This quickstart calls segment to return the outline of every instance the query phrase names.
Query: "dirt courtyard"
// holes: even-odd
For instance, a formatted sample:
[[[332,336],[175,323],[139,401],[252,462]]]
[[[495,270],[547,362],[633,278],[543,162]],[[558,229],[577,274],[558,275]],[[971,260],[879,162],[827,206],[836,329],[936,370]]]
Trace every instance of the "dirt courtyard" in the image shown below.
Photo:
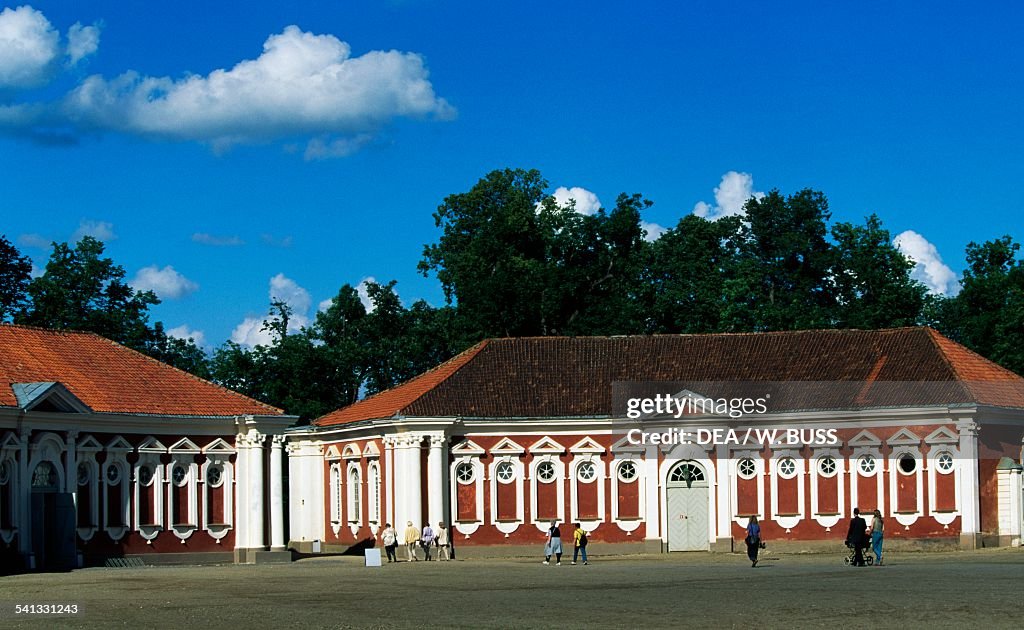
[[[970,552],[892,554],[884,567],[843,567],[841,555],[766,555],[756,570],[740,555],[697,554],[594,558],[589,566],[543,566],[540,561],[488,559],[362,567],[361,557],[313,557],[285,565],[159,567],[79,570],[69,573],[35,574],[0,577],[0,627],[161,628],[227,627],[242,628],[662,628],[696,624],[703,627],[892,627],[909,626],[1016,628],[1021,625],[1020,581],[1024,574],[1024,549],[1001,549]],[[80,612],[74,616],[15,614],[15,604],[78,604]]]

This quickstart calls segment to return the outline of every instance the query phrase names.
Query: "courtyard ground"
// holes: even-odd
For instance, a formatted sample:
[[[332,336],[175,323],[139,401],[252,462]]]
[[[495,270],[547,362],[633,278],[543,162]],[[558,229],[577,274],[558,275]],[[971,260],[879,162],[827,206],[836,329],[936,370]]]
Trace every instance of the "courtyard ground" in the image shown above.
[[[0,577],[0,627],[139,628],[575,628],[750,627],[898,627],[903,626],[1020,628],[1024,619],[1019,591],[1024,572],[1024,549],[997,549],[967,552],[891,554],[884,567],[843,567],[841,555],[766,555],[755,570],[743,556],[732,554],[671,554],[655,556],[593,557],[590,566],[543,566],[540,561],[492,559],[407,563],[367,569],[357,557],[315,557],[284,565],[159,567],[78,570],[73,572]],[[15,604],[78,604],[77,616],[15,615]]]

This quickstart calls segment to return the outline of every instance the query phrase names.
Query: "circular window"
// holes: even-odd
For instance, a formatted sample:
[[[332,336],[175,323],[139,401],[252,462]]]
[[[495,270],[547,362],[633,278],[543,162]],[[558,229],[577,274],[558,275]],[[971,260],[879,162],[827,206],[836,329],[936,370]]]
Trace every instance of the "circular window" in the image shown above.
[[[554,480],[556,472],[554,464],[549,461],[543,461],[537,467],[537,477],[543,482],[549,482]]]
[[[623,461],[618,468],[618,477],[620,481],[627,483],[631,482],[637,478],[637,469],[635,463],[631,461]]]
[[[917,467],[917,461],[910,453],[905,453],[898,458],[898,469],[904,474],[910,474],[914,473]]]
[[[108,484],[114,485],[120,482],[121,478],[121,473],[120,468],[116,465],[111,464],[106,469],[105,476]]]
[[[137,475],[137,479],[140,484],[149,486],[153,479],[153,469],[148,465],[143,465],[138,468]]]
[[[858,461],[858,470],[864,475],[868,476],[873,474],[876,467],[876,463],[874,458],[866,455],[860,457]]]
[[[796,475],[796,462],[791,458],[787,457],[782,459],[778,462],[778,468],[777,468],[779,475],[785,478],[790,478]]]
[[[474,481],[474,468],[472,464],[468,462],[461,462],[456,468],[456,478],[459,483],[463,484],[467,484]]]
[[[947,452],[943,452],[937,459],[937,466],[940,471],[945,472],[949,472],[953,470],[954,464],[953,456]]]
[[[4,460],[0,462],[0,485],[4,485],[8,483],[10,479],[11,475],[11,469],[10,460]]]
[[[78,464],[77,471],[77,482],[79,486],[85,486],[91,481],[92,475],[91,465],[83,462]]]
[[[820,474],[825,477],[831,477],[835,475],[837,471],[837,464],[835,459],[831,457],[826,457],[819,460],[818,467]]]
[[[738,472],[740,477],[746,479],[752,479],[756,474],[756,465],[753,459],[749,458],[743,458],[738,465]]]
[[[584,482],[588,482],[593,481],[596,477],[596,468],[593,462],[587,461],[583,461],[577,468],[577,478]]]
[[[513,481],[515,476],[515,471],[513,465],[509,462],[500,462],[495,469],[496,476],[499,481],[503,483],[509,483]]]
[[[223,469],[218,465],[207,467],[206,477],[207,483],[212,486],[219,486],[223,479]]]
[[[180,465],[176,465],[172,470],[172,479],[175,484],[180,486],[184,484],[187,477],[187,473],[186,468]]]

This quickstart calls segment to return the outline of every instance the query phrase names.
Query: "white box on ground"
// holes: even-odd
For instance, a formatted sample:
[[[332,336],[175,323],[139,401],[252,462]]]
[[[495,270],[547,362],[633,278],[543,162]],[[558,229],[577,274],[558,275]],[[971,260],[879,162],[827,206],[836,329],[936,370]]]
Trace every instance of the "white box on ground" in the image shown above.
[[[365,549],[365,566],[370,567],[378,567],[382,566],[381,555],[380,549],[375,548]]]

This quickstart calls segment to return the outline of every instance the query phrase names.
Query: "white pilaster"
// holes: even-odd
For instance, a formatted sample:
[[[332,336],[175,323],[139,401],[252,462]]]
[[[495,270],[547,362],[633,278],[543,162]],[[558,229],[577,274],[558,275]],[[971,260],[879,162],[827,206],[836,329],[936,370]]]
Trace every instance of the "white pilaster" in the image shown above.
[[[646,530],[644,539],[661,541],[660,522],[660,495],[659,491],[660,481],[658,460],[659,456],[658,446],[648,444],[644,458],[645,508],[646,506],[645,522]]]
[[[18,544],[19,552],[26,558],[31,558],[32,554],[31,525],[31,482],[29,466],[29,443],[31,434],[29,429],[23,429],[20,437],[21,441],[18,462],[18,478],[19,489],[16,494],[18,503],[17,519],[18,533]]]
[[[957,423],[959,435],[959,453],[961,460],[960,504],[961,508],[961,546],[969,549],[977,547],[979,543],[978,538],[980,522],[980,511],[978,463],[978,448],[977,439],[979,427],[972,419],[966,419]]]
[[[75,493],[77,501],[77,452],[76,445],[78,433],[77,431],[72,430],[67,432],[65,443],[65,472],[64,476],[65,486],[64,492]]]
[[[734,484],[733,476],[735,471],[731,458],[729,446],[723,444],[716,447],[717,484],[717,493],[716,538],[720,540],[731,540],[732,518],[732,491]]]
[[[286,438],[282,435],[273,435],[271,441],[269,473],[270,526],[271,532],[270,540],[271,550],[285,550],[283,507],[283,488],[282,467],[283,445]]]
[[[238,434],[236,438],[238,473],[236,488],[236,507],[238,518],[238,525],[236,531],[236,550],[254,550],[265,549],[263,520],[264,510],[264,469],[263,462],[265,435],[251,427],[247,432]],[[237,557],[241,561],[251,561],[246,554]]]
[[[385,463],[384,470],[381,471],[383,484],[382,484],[386,491],[386,500],[384,505],[385,519],[385,523],[390,523],[397,528],[398,524],[394,521],[395,507],[395,498],[394,494],[395,482],[395,450],[394,452],[395,441],[392,436],[383,436],[383,441],[385,449]]]
[[[421,449],[422,435],[416,434],[408,434],[398,436],[395,453],[396,458],[395,487],[396,529],[401,531],[409,520],[418,528],[422,528],[422,498]]]
[[[436,528],[439,522],[449,520],[445,508],[447,493],[447,485],[445,481],[446,458],[446,448],[447,438],[443,435],[429,435],[430,440],[427,464],[428,476],[428,520],[432,527]]]

